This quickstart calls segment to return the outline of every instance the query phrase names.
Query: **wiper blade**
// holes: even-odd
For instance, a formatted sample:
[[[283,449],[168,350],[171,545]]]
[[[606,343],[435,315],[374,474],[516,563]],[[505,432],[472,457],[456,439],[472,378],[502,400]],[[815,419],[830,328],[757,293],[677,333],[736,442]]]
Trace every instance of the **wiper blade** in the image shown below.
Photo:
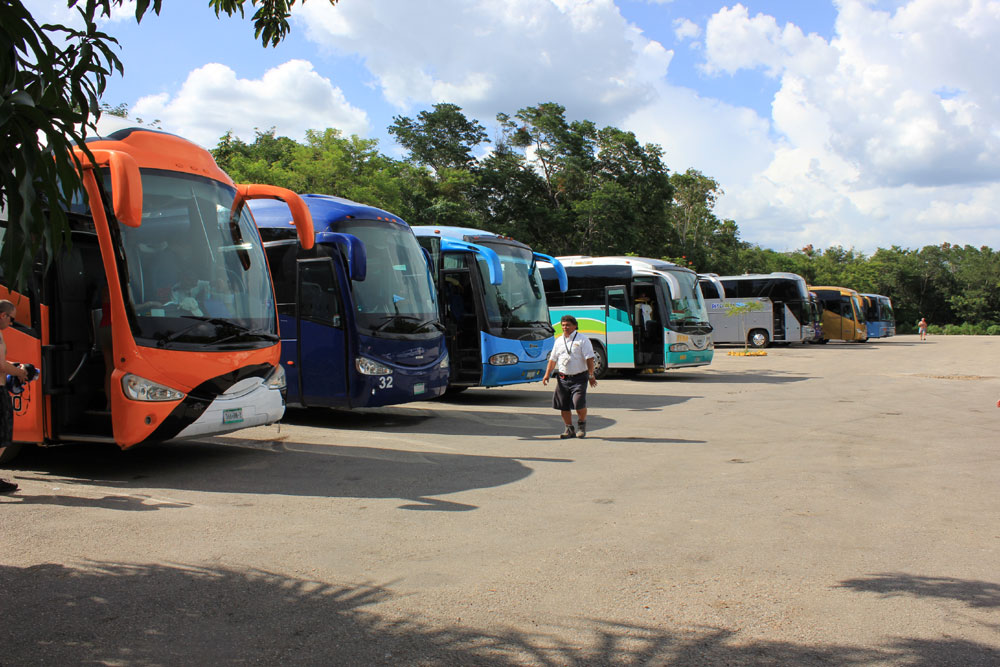
[[[237,325],[241,329],[235,333],[213,342],[216,343],[223,343],[233,339],[248,336],[255,336],[268,341],[276,342],[281,339],[278,335],[263,329],[251,329]]]
[[[383,330],[389,325],[399,320],[412,321],[418,322],[414,327],[414,331],[418,331],[431,324],[440,331],[444,332],[445,328],[441,323],[438,318],[434,318],[423,320],[415,316],[397,314],[399,315],[392,315],[387,317],[371,330],[377,332]]]
[[[207,323],[219,326],[223,326],[233,324],[228,321],[220,318],[210,318],[189,316],[185,316],[185,319],[195,319],[196,323],[158,339],[158,346],[161,347],[176,340],[203,325]]]
[[[255,330],[230,320],[219,318],[192,318],[187,319],[197,319],[195,323],[158,340],[158,346],[162,347],[178,339],[205,324],[211,324],[221,328],[236,329],[235,333],[220,339],[213,341],[213,343],[221,343],[244,335],[256,335],[269,340],[276,341],[280,338],[271,332],[264,330]]]

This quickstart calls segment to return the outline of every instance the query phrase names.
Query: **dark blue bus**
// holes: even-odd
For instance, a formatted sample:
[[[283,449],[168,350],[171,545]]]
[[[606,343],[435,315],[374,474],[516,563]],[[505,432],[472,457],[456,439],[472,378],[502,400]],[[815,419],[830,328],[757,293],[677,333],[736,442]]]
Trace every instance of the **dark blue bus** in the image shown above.
[[[449,375],[449,359],[428,260],[407,223],[389,212],[337,197],[325,195],[301,195],[312,214],[316,242],[312,250],[303,249],[295,235],[288,208],[281,201],[261,200],[251,204],[270,264],[280,324],[281,360],[287,376],[288,405],[308,407],[372,407],[436,398],[446,391]]]

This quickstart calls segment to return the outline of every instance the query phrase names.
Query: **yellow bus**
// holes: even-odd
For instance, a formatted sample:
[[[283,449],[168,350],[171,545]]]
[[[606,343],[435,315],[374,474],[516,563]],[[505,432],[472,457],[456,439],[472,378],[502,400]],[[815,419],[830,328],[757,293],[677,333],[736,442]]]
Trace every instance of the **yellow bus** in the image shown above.
[[[818,342],[825,343],[832,339],[848,341],[866,342],[868,338],[864,307],[859,293],[852,289],[833,286],[810,286],[809,290],[817,295],[822,309],[822,337]]]

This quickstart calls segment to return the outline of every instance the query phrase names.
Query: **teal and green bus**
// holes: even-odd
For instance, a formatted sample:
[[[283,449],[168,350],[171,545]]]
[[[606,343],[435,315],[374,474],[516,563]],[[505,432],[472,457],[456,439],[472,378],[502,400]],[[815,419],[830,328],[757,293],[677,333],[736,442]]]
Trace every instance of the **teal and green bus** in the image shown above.
[[[599,257],[574,256],[556,258],[565,268],[568,283],[566,292],[559,291],[556,272],[552,268],[540,263],[552,324],[561,336],[560,318],[569,313],[579,321],[579,331],[590,337],[595,353],[595,374],[601,378],[609,369],[632,370],[682,368],[708,365],[712,361],[714,350],[708,316],[699,286],[697,274],[692,270],[661,260],[638,257]]]

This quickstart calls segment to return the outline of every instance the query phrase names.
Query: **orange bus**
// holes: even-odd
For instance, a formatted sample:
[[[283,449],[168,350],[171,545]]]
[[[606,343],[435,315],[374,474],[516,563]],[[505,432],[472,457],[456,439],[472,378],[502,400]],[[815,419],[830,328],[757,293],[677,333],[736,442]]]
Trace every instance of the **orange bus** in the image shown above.
[[[859,293],[852,289],[833,286],[809,286],[809,291],[815,293],[822,309],[822,337],[816,342],[825,343],[832,339],[850,341],[865,342],[868,338],[864,307]]]
[[[303,247],[313,245],[312,219],[301,198],[287,189],[258,185],[235,185],[205,150],[175,135],[132,127],[89,142],[95,165],[77,148],[86,196],[68,212],[73,243],[51,257],[38,257],[30,277],[20,292],[0,277],[0,297],[16,304],[15,324],[3,331],[9,361],[35,364],[41,375],[14,398],[14,443],[0,450],[0,461],[11,459],[25,442],[42,445],[90,441],[116,442],[123,450],[141,443],[204,436],[277,421],[284,413],[284,373],[281,365],[275,300],[261,240],[245,200],[272,197],[288,203]],[[0,248],[7,237],[7,221],[0,219]]]

